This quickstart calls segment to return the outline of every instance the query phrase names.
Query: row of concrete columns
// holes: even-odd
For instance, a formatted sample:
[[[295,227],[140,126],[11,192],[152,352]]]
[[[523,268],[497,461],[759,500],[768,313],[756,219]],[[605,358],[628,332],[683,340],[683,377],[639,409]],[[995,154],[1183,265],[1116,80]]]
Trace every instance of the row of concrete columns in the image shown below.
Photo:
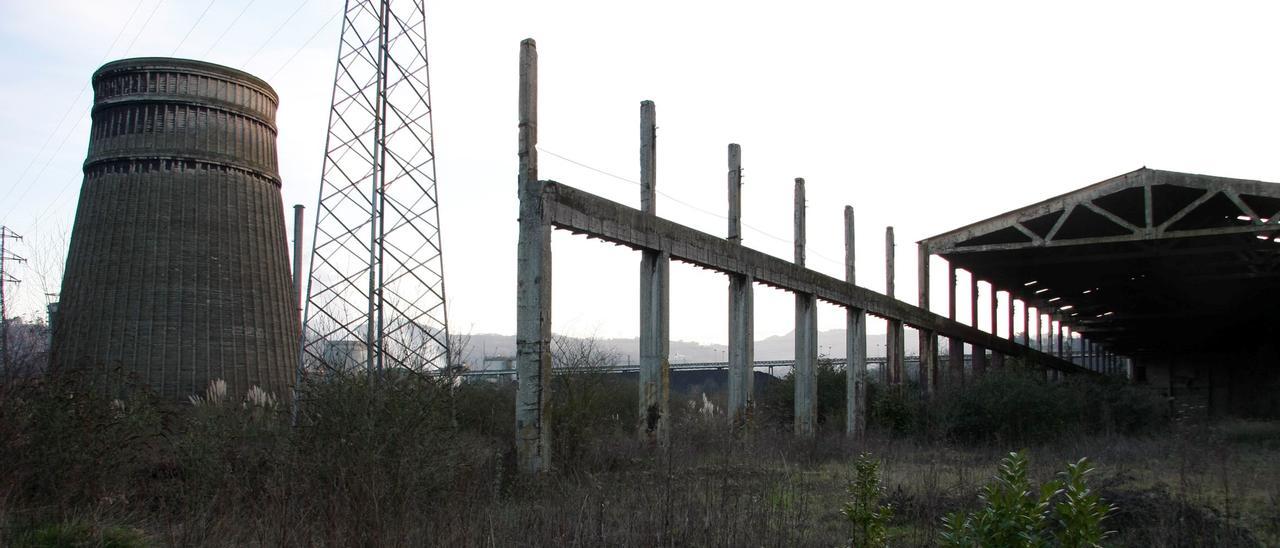
[[[517,449],[522,470],[539,471],[550,468],[551,431],[546,422],[550,403],[551,359],[551,224],[539,191],[537,160],[537,54],[533,40],[524,40],[521,47],[519,114],[519,161],[520,227],[517,266],[517,371],[519,379],[516,407]],[[668,443],[670,410],[669,313],[670,255],[662,250],[644,249],[640,261],[640,350],[638,435],[655,445]],[[728,279],[729,390],[727,415],[734,426],[746,423],[753,408],[753,278],[737,272]],[[795,433],[811,437],[816,432],[817,298],[812,293],[795,294]],[[866,311],[852,307],[846,307],[847,434],[860,435],[865,429],[866,349]],[[656,218],[656,111],[652,101],[643,101],[640,111],[641,214]],[[737,144],[728,147],[728,241],[742,245],[741,217],[742,153]],[[898,319],[888,319],[887,380],[895,384],[905,382],[904,323]],[[919,378],[926,393],[933,391],[939,380],[936,332],[921,330]],[[795,179],[794,264],[804,267],[806,247],[804,179]],[[845,206],[846,281],[856,285],[854,211]],[[919,249],[919,307],[929,309],[929,250]],[[894,242],[892,226],[886,230],[886,293],[894,296]],[[949,370],[957,382],[963,382],[963,341],[952,337]],[[956,319],[956,270],[951,267],[948,309],[951,319]],[[974,346],[974,371],[980,373],[988,367],[985,348]],[[971,324],[977,327],[978,283],[971,278]],[[1057,354],[1061,356],[1064,325],[1050,332],[1049,348],[1057,337]],[[993,293],[991,333],[995,334],[998,305]],[[1010,296],[1009,337],[1013,339],[1013,300]],[[991,365],[1002,366],[1003,357],[995,354]],[[1023,326],[1028,325],[1028,309],[1023,306]],[[1043,346],[1037,329],[1037,346]],[[1031,341],[1024,332],[1024,345]]]
[[[1005,294],[1006,310],[1006,338],[1016,340],[1017,311],[1021,310],[1022,344],[1064,359],[1070,360],[1087,369],[1108,375],[1125,375],[1127,366],[1125,361],[1093,341],[1071,331],[1065,321],[1055,314],[1045,313],[1023,301],[1015,298],[1012,292],[1000,290],[988,282],[990,312],[989,332],[998,336],[1002,335],[998,327],[1000,293]],[[936,360],[936,338],[933,333],[921,332],[921,377],[924,390],[931,391],[937,387],[936,369],[926,364]],[[951,382],[964,383],[963,359],[964,355],[963,342],[953,336],[949,341],[948,359]],[[919,307],[929,309],[929,266],[930,254],[925,246],[921,244],[919,252]],[[972,355],[972,374],[981,374],[991,367],[1000,367],[1004,365],[1005,356],[994,352],[988,357],[986,349],[974,345]],[[979,329],[979,316],[981,291],[980,280],[971,274],[969,278],[970,317],[969,324]],[[948,317],[957,320],[957,289],[959,285],[958,269],[953,265],[948,266]],[[886,235],[891,243],[893,233],[891,227]],[[886,378],[892,382],[899,382],[898,378],[891,375]],[[892,363],[899,357],[889,356],[887,362]],[[1072,342],[1079,335],[1079,343]],[[1049,373],[1056,378],[1057,372]]]

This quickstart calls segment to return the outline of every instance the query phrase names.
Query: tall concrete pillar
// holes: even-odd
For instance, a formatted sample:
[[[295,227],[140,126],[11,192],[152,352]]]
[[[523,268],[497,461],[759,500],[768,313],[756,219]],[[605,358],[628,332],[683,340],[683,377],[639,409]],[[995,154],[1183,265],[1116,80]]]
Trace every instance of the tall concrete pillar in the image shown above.
[[[1023,342],[1023,346],[1030,347],[1030,309],[1028,301],[1022,300],[1022,322]]]
[[[999,292],[993,281],[990,285],[990,314],[991,334],[999,338],[998,320],[999,316]],[[991,358],[991,366],[995,368],[1002,368],[1004,364],[1004,355],[993,350]]]
[[[537,54],[534,40],[527,39],[521,42],[519,93],[519,160],[518,183],[520,206],[517,267],[517,399],[515,409],[517,458],[521,471],[528,473],[545,472],[550,466],[551,431],[548,421],[551,391],[551,251],[550,242],[551,226],[545,214],[537,172]]]
[[[753,282],[748,276],[733,274],[729,278],[729,339],[728,358],[729,375],[728,414],[732,425],[739,426],[745,424],[753,407],[754,353],[753,338]],[[730,144],[728,150],[728,182],[729,210],[728,241],[740,245],[742,241],[741,220],[741,151],[738,144]]]
[[[927,395],[935,391],[937,379],[937,337],[935,332],[925,329],[919,329],[919,349],[918,376],[922,392]],[[930,310],[930,251],[924,244],[918,244],[918,306],[926,311]]]
[[[1036,349],[1042,352],[1045,352],[1044,339],[1045,323],[1047,316],[1037,307],[1036,324]]]
[[[651,443],[665,444],[669,436],[669,305],[669,256],[663,252],[644,250],[642,254],[640,269],[640,319],[639,402],[638,429],[642,438]],[[656,116],[653,101],[642,101],[641,106],[641,143],[640,156],[641,178],[641,210],[645,215],[656,216]]]
[[[888,379],[890,384],[900,384],[905,381],[903,372],[905,350],[904,327],[900,320],[887,319],[886,353],[886,364],[888,368]],[[885,242],[886,262],[886,295],[894,298],[896,277],[895,268],[895,254],[894,230],[892,226],[886,228]]]
[[[817,306],[816,297],[811,294],[795,294],[795,368],[793,373],[795,382],[794,411],[794,421],[795,433],[800,436],[813,436],[816,431],[817,416],[816,410],[817,321],[816,314]],[[804,180],[800,178],[795,178],[795,263],[803,268],[805,262],[805,203]]]
[[[865,327],[866,315],[864,310],[849,308],[846,311],[846,434],[855,437],[860,437],[865,433],[866,417],[866,385],[867,381],[866,362],[866,336]],[[845,229],[845,255],[846,281],[851,284],[856,284],[855,254],[855,235],[854,212],[852,206],[846,206],[844,211]]]
[[[972,271],[970,274],[971,299],[971,325],[976,329],[981,329],[978,322],[979,316],[979,289],[978,280]],[[972,347],[972,372],[975,377],[986,372],[987,362],[986,349],[975,344]]]
[[[1014,294],[1010,291],[1006,291],[1006,303],[1007,309],[1006,313],[1008,340],[1011,342],[1016,342],[1015,315],[1015,299]]]
[[[956,386],[962,385],[964,380],[964,344],[960,338],[952,336],[948,341],[948,357],[949,383]],[[957,314],[957,271],[954,264],[948,264],[948,317],[955,321],[959,321]]]
[[[1069,346],[1065,345],[1064,340],[1066,337],[1067,327],[1060,319],[1057,326],[1057,355],[1064,360],[1070,361],[1070,357],[1068,353],[1069,349]]]

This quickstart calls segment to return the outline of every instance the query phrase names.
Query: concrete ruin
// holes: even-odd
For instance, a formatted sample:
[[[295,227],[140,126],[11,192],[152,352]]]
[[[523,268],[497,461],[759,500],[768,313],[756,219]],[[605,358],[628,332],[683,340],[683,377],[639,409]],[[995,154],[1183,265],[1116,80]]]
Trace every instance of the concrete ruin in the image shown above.
[[[1142,168],[1104,181],[919,241],[920,257],[936,255],[949,261],[951,288],[956,286],[958,269],[966,271],[973,288],[982,280],[990,287],[989,299],[998,291],[1023,304],[1020,311],[1024,342],[1051,352],[1063,353],[1064,341],[1074,340],[1085,366],[1094,371],[1127,376],[1177,400],[1183,407],[1213,414],[1280,415],[1277,387],[1280,324],[1268,306],[1280,296],[1280,184]],[[1013,306],[1008,308],[1009,326],[1015,325]]]
[[[728,275],[729,315],[730,428],[745,418],[751,408],[752,336],[752,289],[757,283],[791,292],[796,296],[795,431],[798,436],[813,436],[815,426],[816,303],[819,299],[847,309],[848,403],[848,434],[859,435],[865,422],[866,351],[865,346],[865,315],[887,319],[899,334],[908,326],[921,331],[920,384],[927,393],[937,388],[938,374],[937,336],[949,337],[954,349],[963,342],[994,356],[1017,356],[1023,363],[1063,374],[1091,373],[1088,369],[1009,337],[1003,337],[928,311],[927,283],[917,306],[855,284],[853,210],[846,206],[846,280],[841,280],[805,268],[804,181],[796,179],[795,258],[791,263],[741,245],[741,148],[731,144],[728,150],[728,229],[726,237],[715,236],[658,217],[655,210],[656,166],[655,108],[650,101],[641,103],[641,209],[632,208],[557,182],[537,179],[537,53],[533,39],[521,42],[519,110],[519,240],[517,254],[517,366],[516,439],[520,469],[531,473],[551,468],[551,433],[548,419],[551,397],[551,229],[558,228],[641,251],[641,307],[640,421],[637,434],[658,445],[666,441],[670,366],[668,358],[669,266],[672,259]],[[889,359],[899,372],[892,379],[902,383],[905,360],[901,334],[889,349]],[[927,260],[920,275],[927,280]]]

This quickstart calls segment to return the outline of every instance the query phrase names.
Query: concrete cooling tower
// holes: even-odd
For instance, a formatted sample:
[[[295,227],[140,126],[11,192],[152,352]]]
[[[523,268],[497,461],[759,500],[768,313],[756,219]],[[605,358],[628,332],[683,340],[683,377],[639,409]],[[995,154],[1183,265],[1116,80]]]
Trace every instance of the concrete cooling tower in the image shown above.
[[[59,322],[54,331],[53,368],[79,367],[102,373],[116,393],[126,384],[145,385],[165,399],[178,400],[203,393],[211,380],[224,379],[229,397],[238,398],[255,385],[286,401],[299,350],[299,329],[291,278],[277,164],[275,115],[279,98],[267,82],[238,70],[199,61],[162,58],[134,58],[107,63],[93,74],[94,101],[90,142],[62,287]]]

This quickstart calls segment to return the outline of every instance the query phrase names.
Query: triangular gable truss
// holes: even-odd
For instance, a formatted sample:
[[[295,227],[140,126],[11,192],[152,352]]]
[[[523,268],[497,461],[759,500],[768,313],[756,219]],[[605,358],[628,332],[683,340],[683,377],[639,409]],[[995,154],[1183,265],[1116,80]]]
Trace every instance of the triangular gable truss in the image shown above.
[[[921,241],[928,252],[941,255],[1063,246],[1082,245],[1257,232],[1259,239],[1280,237],[1280,184],[1165,171],[1143,168],[1108,180]]]

